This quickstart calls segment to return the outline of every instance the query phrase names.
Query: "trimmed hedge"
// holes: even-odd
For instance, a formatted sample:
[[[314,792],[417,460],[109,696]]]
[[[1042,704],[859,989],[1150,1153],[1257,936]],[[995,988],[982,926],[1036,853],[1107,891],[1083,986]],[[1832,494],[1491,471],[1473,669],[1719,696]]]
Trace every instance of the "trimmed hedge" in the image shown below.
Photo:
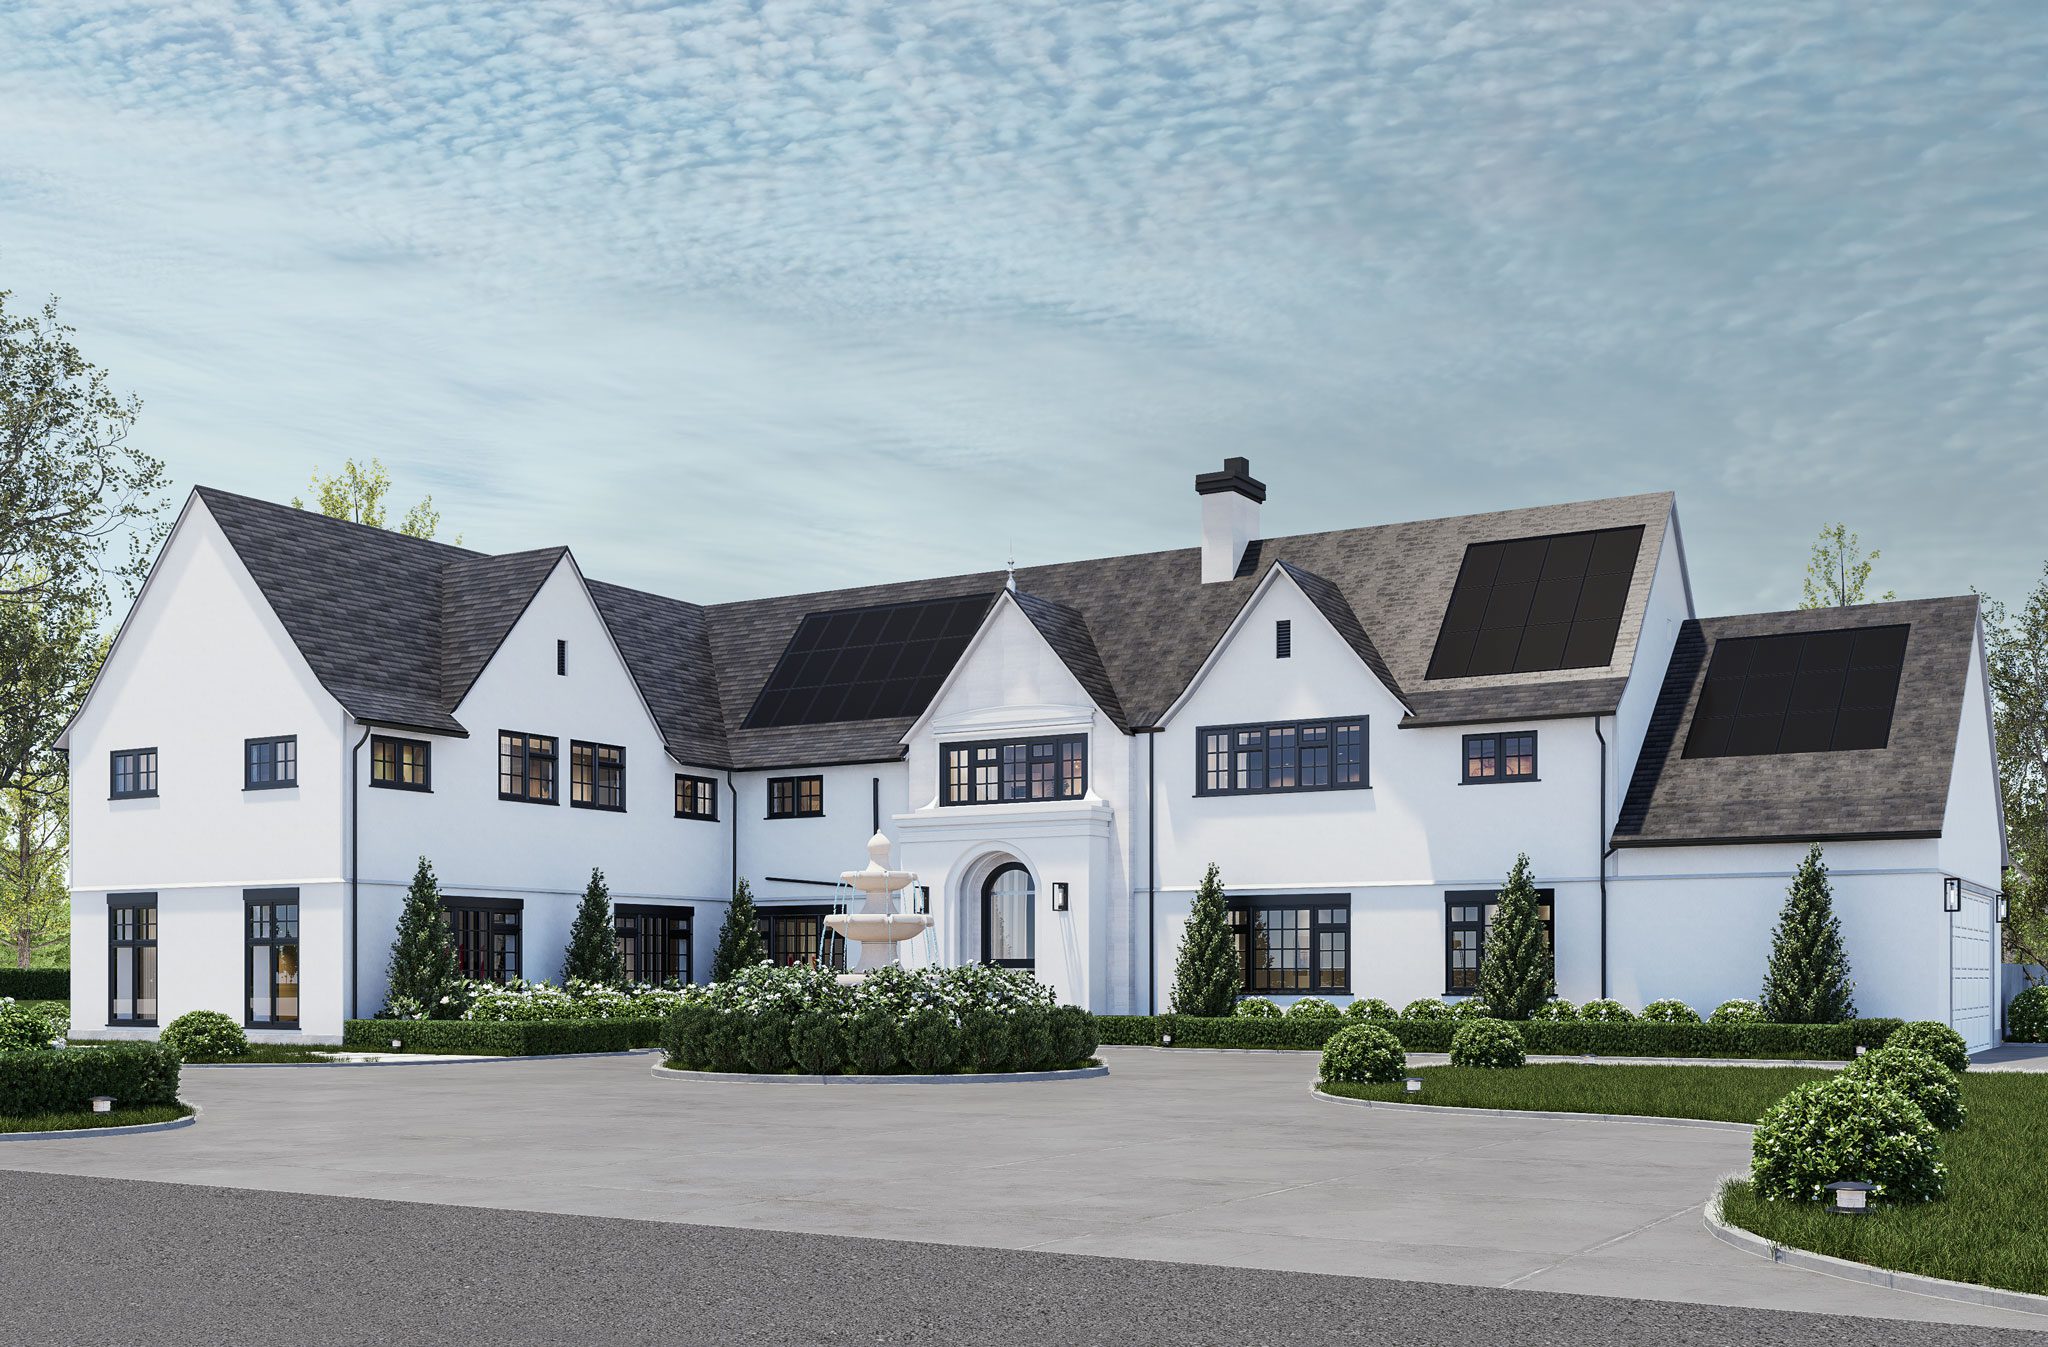
[[[1142,1015],[1097,1015],[1094,1020],[1100,1044],[1112,1046],[1160,1046],[1163,1024],[1169,1017]]]
[[[1663,1024],[1640,1021],[1530,1021],[1514,1023],[1530,1055],[1565,1055],[1784,1058],[1847,1061],[1858,1044],[1880,1046],[1900,1022],[1895,1020],[1869,1020],[1819,1025],[1752,1024],[1748,1025]],[[1174,1047],[1320,1049],[1346,1020],[1215,1018],[1164,1015],[1158,1016],[1098,1016],[1102,1044],[1158,1046],[1169,1033]],[[1404,1020],[1385,1023],[1408,1052],[1448,1052],[1456,1022]]]
[[[400,1051],[412,1053],[523,1056],[621,1051],[659,1046],[662,1022],[658,1020],[614,1020],[545,1021],[349,1020],[344,1025],[343,1046],[351,1050],[390,1052],[393,1038],[403,1043]]]
[[[48,968],[0,968],[0,998],[12,998],[18,1000],[70,1000],[70,969]]]
[[[180,1065],[177,1054],[151,1041],[0,1054],[0,1115],[27,1117],[89,1111],[94,1095],[111,1095],[119,1109],[177,1105]]]

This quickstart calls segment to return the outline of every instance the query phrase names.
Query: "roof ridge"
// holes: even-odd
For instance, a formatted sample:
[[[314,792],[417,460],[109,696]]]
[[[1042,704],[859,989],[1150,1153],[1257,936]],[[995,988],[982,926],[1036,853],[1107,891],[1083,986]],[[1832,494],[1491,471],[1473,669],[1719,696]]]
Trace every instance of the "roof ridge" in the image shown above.
[[[403,533],[398,530],[334,517],[317,510],[299,507],[203,484],[195,484],[191,490],[203,499],[216,498],[237,502],[280,514],[298,517],[314,523],[316,527],[335,526],[343,530],[357,530],[404,540],[403,544],[456,553],[471,557],[486,557],[497,555],[454,544]]]

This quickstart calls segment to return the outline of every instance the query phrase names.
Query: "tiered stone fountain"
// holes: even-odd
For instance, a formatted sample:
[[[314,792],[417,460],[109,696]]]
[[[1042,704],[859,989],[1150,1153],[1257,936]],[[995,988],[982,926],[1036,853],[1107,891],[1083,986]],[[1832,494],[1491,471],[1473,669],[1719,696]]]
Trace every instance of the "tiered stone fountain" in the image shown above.
[[[915,873],[890,870],[888,864],[892,843],[879,831],[868,842],[869,865],[863,870],[842,872],[841,880],[866,898],[860,911],[826,916],[825,924],[858,950],[849,950],[848,969],[837,978],[841,984],[854,985],[869,971],[898,961],[897,945],[920,935],[934,924],[931,915],[896,912],[893,895],[916,880]]]

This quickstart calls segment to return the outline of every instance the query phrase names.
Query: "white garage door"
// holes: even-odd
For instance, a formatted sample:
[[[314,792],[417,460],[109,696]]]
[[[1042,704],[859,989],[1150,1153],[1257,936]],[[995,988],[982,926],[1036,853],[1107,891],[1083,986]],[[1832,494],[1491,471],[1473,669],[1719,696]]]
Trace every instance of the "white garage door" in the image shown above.
[[[1992,900],[1967,891],[1963,896],[1961,911],[1951,915],[1951,1023],[1974,1053],[1994,1046]]]

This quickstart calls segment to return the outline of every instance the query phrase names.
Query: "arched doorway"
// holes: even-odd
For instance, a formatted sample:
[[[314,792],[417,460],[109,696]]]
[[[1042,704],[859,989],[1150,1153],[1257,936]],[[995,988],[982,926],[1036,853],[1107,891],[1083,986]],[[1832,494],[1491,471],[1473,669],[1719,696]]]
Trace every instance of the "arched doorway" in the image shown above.
[[[1029,871],[1021,863],[1009,862],[994,869],[983,882],[981,898],[982,962],[999,966],[1030,969],[1034,966],[1034,910],[1035,886]]]

